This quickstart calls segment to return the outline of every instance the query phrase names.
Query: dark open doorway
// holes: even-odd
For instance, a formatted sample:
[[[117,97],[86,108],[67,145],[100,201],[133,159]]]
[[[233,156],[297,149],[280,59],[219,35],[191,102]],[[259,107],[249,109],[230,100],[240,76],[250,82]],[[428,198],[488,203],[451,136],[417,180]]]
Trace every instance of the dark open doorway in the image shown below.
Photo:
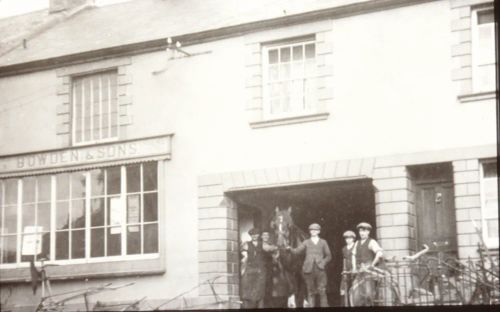
[[[264,228],[268,227],[276,206],[285,209],[291,206],[293,219],[296,225],[306,232],[310,223],[317,222],[323,227],[320,236],[328,242],[333,258],[327,268],[328,276],[328,285],[327,289],[330,306],[340,305],[340,296],[339,291],[342,266],[342,257],[341,248],[345,245],[342,235],[345,230],[355,230],[355,226],[360,222],[368,222],[374,226],[373,234],[375,237],[375,213],[374,190],[371,179],[360,179],[279,187],[265,188],[232,192],[226,194],[238,204],[240,232],[241,238],[245,238],[247,230],[253,226]]]

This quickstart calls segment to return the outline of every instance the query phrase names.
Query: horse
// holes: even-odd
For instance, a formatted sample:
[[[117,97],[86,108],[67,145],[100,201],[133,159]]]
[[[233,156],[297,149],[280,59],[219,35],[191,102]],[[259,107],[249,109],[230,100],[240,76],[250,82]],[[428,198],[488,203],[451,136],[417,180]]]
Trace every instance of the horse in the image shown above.
[[[275,243],[278,249],[273,256],[274,261],[278,270],[279,278],[273,278],[273,288],[283,289],[284,288],[288,290],[288,306],[303,307],[306,296],[306,292],[305,282],[302,273],[302,265],[304,261],[305,255],[294,255],[285,247],[289,246],[295,248],[303,241],[307,239],[306,234],[299,228],[295,225],[291,216],[292,206],[285,210],[280,210],[279,207],[275,207],[275,214],[270,223],[270,227],[274,230],[274,237]]]

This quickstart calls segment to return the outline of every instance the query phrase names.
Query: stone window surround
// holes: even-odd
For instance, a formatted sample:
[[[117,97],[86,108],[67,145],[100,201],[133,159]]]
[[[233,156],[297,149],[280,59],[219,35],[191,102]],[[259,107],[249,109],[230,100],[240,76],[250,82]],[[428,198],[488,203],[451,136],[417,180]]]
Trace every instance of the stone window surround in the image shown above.
[[[333,78],[332,80],[333,70],[332,36],[333,20],[327,20],[301,25],[297,25],[269,30],[251,34],[244,36],[246,57],[245,60],[245,78],[246,101],[245,110],[247,114],[247,119],[251,128],[259,128],[328,119],[329,113],[329,108],[333,100]],[[271,119],[267,120],[263,118],[263,97],[262,46],[269,42],[281,41],[291,38],[303,37],[315,35],[316,44],[317,78],[317,92],[318,97],[317,104],[317,112],[312,114],[302,115],[284,118]]]
[[[451,28],[453,44],[451,48],[451,53],[453,68],[451,74],[451,78],[457,88],[457,98],[460,103],[474,102],[479,101],[493,99],[497,98],[495,90],[487,92],[473,92],[472,73],[472,27],[471,23],[473,10],[478,7],[493,6],[493,2],[488,0],[450,0],[451,10]]]
[[[131,57],[123,57],[71,65],[57,69],[56,73],[58,81],[58,89],[57,94],[58,98],[57,113],[57,135],[60,147],[66,147],[76,145],[72,140],[71,115],[71,82],[73,76],[77,76],[116,69],[117,71],[117,82],[118,110],[119,116],[118,120],[119,130],[119,136],[114,140],[125,140],[127,137],[127,127],[132,124],[133,120],[130,111],[130,106],[133,102],[131,91],[132,77],[130,68],[131,62]],[[84,143],[77,144],[80,145],[95,144],[95,142]]]

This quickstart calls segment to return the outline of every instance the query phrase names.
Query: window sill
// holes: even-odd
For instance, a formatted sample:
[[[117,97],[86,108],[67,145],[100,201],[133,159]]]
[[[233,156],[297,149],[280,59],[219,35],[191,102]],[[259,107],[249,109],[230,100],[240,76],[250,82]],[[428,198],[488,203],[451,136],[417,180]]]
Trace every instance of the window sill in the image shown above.
[[[482,92],[467,94],[458,96],[458,100],[462,103],[472,102],[484,100],[495,99],[496,97],[496,91],[489,91],[487,92]]]
[[[258,128],[262,128],[276,126],[291,124],[302,123],[307,122],[318,121],[327,119],[330,114],[326,112],[321,113],[311,114],[283,118],[271,119],[260,121],[250,123],[250,127],[254,129]]]
[[[162,257],[157,257],[153,259],[144,259],[130,260],[75,264],[62,265],[58,266],[51,266],[47,267],[47,274],[50,280],[76,280],[90,278],[96,278],[143,275],[159,275],[165,273],[165,269],[163,264]],[[0,283],[5,283],[28,282],[31,280],[30,267],[23,268],[1,269],[0,279]]]

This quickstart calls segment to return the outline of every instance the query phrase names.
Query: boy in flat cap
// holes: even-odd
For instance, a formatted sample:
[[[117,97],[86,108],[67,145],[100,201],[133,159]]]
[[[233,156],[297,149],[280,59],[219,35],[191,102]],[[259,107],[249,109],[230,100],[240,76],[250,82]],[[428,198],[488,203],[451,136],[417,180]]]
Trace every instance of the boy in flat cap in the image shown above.
[[[306,254],[302,269],[308,293],[308,301],[311,307],[315,307],[315,297],[318,293],[320,297],[320,307],[328,307],[326,291],[327,282],[326,265],[332,258],[330,250],[326,241],[318,236],[321,229],[320,224],[314,223],[309,226],[309,229],[311,237],[303,242],[296,248],[287,247],[292,253],[297,254],[305,252]]]
[[[251,242],[245,242],[242,247],[242,253],[243,257],[242,262],[245,268],[242,274],[242,279],[241,281],[243,308],[264,308],[264,300],[266,288],[266,275],[267,271],[265,253],[273,251],[277,249],[276,247],[269,244],[264,244],[259,240],[260,232],[257,228],[253,228],[248,232],[251,237]]]
[[[342,275],[340,291],[340,294],[343,298],[342,302],[343,306],[349,306],[348,301],[348,292],[352,284],[352,280],[353,276],[346,272],[352,272],[353,268],[353,258],[352,260],[353,253],[353,249],[356,236],[354,232],[349,230],[349,231],[344,232],[343,236],[345,240],[346,244],[342,249],[343,261],[343,272],[347,273]]]
[[[351,290],[352,304],[355,306],[369,306],[373,305],[375,297],[375,281],[372,275],[367,272],[378,264],[383,255],[383,250],[375,239],[370,238],[371,225],[365,222],[361,222],[357,227],[360,236],[360,240],[356,242],[353,248],[353,271],[358,271],[359,273],[354,280],[352,289]]]

